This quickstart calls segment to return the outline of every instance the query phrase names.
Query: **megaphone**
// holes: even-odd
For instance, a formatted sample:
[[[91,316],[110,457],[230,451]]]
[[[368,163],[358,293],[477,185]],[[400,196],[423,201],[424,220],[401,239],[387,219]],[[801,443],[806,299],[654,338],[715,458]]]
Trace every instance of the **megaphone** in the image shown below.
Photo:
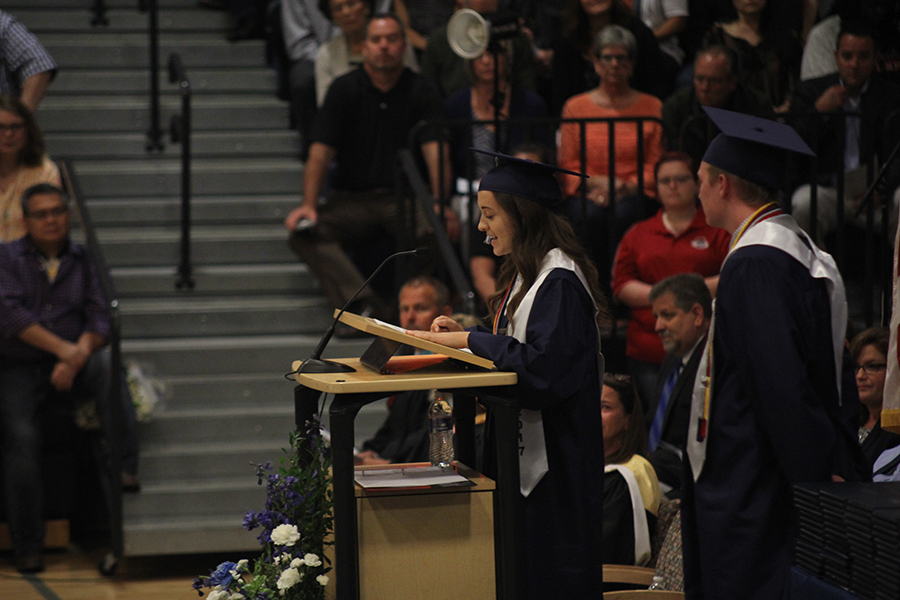
[[[471,9],[466,8],[456,11],[448,22],[447,33],[448,41],[454,53],[465,59],[477,58],[487,49],[490,38],[490,24],[477,12]]]
[[[515,36],[519,31],[518,17],[513,14],[495,14],[490,16],[488,20],[472,9],[461,9],[453,15],[448,23],[447,32],[448,41],[454,53],[465,59],[475,59],[489,49],[495,52],[500,48],[496,44],[499,40]]]

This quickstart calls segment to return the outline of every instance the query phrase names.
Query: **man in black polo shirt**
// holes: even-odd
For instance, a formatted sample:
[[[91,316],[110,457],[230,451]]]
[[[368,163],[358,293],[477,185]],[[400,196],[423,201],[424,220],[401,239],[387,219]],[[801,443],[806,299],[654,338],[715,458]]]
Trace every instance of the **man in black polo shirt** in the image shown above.
[[[419,121],[442,118],[442,102],[435,86],[402,65],[406,42],[403,26],[394,14],[379,14],[370,19],[364,50],[364,66],[336,79],[332,84],[314,123],[309,159],[306,164],[303,204],[286,216],[285,225],[291,233],[290,244],[318,277],[333,306],[341,307],[364,282],[364,278],[344,250],[349,246],[366,247],[393,234],[396,229],[395,177],[398,150],[407,146],[409,132]],[[417,139],[429,173],[432,193],[438,194],[446,183],[440,181],[438,132],[424,130]],[[361,313],[376,303],[374,292],[366,288],[351,310]],[[318,200],[323,191],[330,164],[336,158],[337,164],[330,181],[327,203],[318,208]],[[420,217],[416,234],[424,234],[426,225]],[[298,222],[312,227],[297,232]],[[449,165],[442,171],[449,174]]]

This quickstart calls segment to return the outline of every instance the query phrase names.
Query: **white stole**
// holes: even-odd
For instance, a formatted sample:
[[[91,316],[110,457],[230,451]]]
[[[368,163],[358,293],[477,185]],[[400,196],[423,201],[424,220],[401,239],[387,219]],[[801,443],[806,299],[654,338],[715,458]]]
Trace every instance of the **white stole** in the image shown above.
[[[526,498],[548,471],[548,465],[541,410],[520,409],[519,418],[519,447],[520,491]],[[508,325],[507,334],[513,337],[521,343],[527,343],[526,335],[529,316],[538,290],[552,269],[561,268],[573,271],[590,295],[590,290],[583,273],[574,261],[558,248],[554,248],[545,255],[536,280],[523,297]],[[521,287],[521,277],[517,276],[515,283],[508,297],[513,297]],[[598,360],[601,382],[603,375],[602,355],[598,354]]]
[[[829,254],[819,249],[789,215],[781,214],[752,225],[740,238],[728,254],[724,262],[739,248],[752,245],[764,245],[776,248],[788,254],[806,267],[813,278],[825,279],[831,307],[831,324],[837,392],[840,401],[842,385],[842,356],[847,317],[847,308],[844,285],[834,260]],[[710,349],[713,343],[716,311],[714,300],[712,318],[707,340],[707,346],[699,365],[694,385],[687,443],[687,449],[695,482],[699,478],[706,457],[706,441],[710,434],[708,422],[706,436],[698,440],[698,424],[704,413],[707,385],[710,390],[710,406],[715,401],[712,395],[714,371]],[[803,243],[801,236],[809,245]]]

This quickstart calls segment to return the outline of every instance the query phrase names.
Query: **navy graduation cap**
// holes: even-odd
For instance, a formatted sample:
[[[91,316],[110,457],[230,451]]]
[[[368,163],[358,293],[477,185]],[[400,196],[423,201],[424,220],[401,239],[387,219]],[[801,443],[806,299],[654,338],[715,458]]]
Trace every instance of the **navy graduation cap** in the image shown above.
[[[785,163],[784,152],[790,151],[811,156],[816,155],[794,129],[788,125],[767,119],[717,108],[703,106],[704,111],[722,132],[712,141],[703,157],[702,161],[748,181],[773,190],[780,188]]]
[[[548,208],[552,208],[560,203],[562,199],[560,188],[555,176],[556,172],[587,178],[587,175],[567,170],[551,165],[513,157],[505,154],[471,148],[471,150],[497,158],[498,165],[483,176],[480,182],[479,191],[486,191],[506,193],[533,201]]]

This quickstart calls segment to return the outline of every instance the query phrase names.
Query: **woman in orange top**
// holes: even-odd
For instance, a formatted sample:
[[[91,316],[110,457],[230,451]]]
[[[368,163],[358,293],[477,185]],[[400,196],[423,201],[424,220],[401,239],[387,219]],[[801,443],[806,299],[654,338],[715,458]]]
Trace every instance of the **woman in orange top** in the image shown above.
[[[661,124],[653,119],[661,118],[662,102],[655,97],[635,90],[629,84],[638,47],[634,35],[625,28],[610,24],[596,35],[592,48],[594,68],[600,77],[600,84],[596,89],[572,97],[565,104],[562,114],[563,119],[581,119],[627,117],[644,117],[642,135],[637,122],[616,123],[614,131],[615,145],[614,172],[609,171],[609,131],[607,122],[587,123],[585,127],[586,150],[586,165],[581,164],[582,143],[579,123],[562,123],[558,154],[559,165],[563,168],[587,173],[591,178],[584,180],[566,175],[562,181],[565,194],[571,198],[568,209],[570,218],[586,227],[591,234],[584,236],[604,277],[608,277],[610,261],[610,244],[605,234],[609,229],[606,216],[612,196],[615,204],[614,242],[618,240],[630,225],[653,214],[656,208],[653,169],[661,154]],[[581,180],[585,183],[583,196],[590,202],[582,203]],[[639,138],[643,143],[643,158],[639,154]],[[643,189],[639,188],[639,171],[643,176]]]

